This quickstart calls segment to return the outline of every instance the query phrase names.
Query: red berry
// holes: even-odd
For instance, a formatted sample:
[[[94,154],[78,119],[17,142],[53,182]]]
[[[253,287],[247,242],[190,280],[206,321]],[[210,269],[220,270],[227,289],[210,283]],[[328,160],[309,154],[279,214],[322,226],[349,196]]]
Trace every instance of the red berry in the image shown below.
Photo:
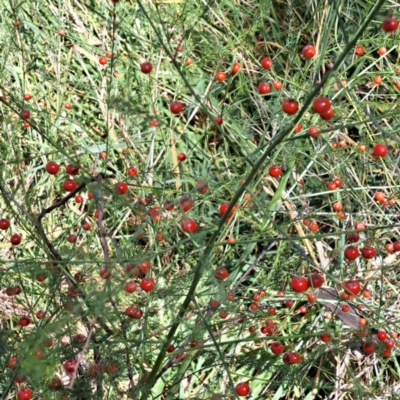
[[[386,347],[390,349],[394,347],[395,343],[393,339],[389,338],[388,338],[384,340],[384,343]]]
[[[286,300],[285,304],[287,308],[289,308],[293,307],[294,303],[293,300]]]
[[[347,237],[347,241],[350,243],[357,243],[359,241],[360,237],[360,235],[356,232],[353,232],[349,233]]]
[[[186,160],[186,154],[184,153],[179,153],[177,157],[179,161],[180,161],[182,162]]]
[[[333,210],[338,212],[342,210],[342,204],[338,202],[334,203],[332,205]]]
[[[384,157],[387,155],[388,151],[387,147],[383,144],[376,144],[373,149],[373,155],[377,157]]]
[[[344,306],[343,304],[341,308],[342,310],[342,311],[346,313],[350,311],[350,306],[346,304],[344,304]]]
[[[284,346],[280,343],[279,342],[275,342],[271,344],[271,349],[272,353],[276,355],[280,355],[284,350]]]
[[[264,82],[261,82],[258,86],[258,92],[261,94],[266,94],[270,93],[271,89],[269,84]]]
[[[17,358],[16,357],[12,357],[8,362],[7,367],[10,369],[14,369],[17,362]]]
[[[84,198],[80,195],[76,195],[78,196],[75,196],[75,202],[79,204],[80,203],[82,203],[83,199]]]
[[[75,180],[71,179],[66,179],[63,183],[63,188],[66,192],[70,192],[74,191],[77,187],[77,182]]]
[[[386,18],[382,23],[382,29],[386,32],[393,32],[397,30],[399,25],[399,21],[395,18],[391,17],[392,18]]]
[[[185,212],[186,212],[192,209],[194,204],[193,200],[189,197],[183,197],[179,199],[179,205],[182,211]]]
[[[223,123],[223,118],[220,116],[219,116],[214,119],[216,120],[214,120],[217,125],[222,125]]]
[[[265,69],[270,69],[272,66],[272,60],[270,58],[266,57],[261,60],[261,66]]]
[[[18,400],[29,400],[32,396],[32,392],[29,388],[25,388],[23,389],[22,389],[17,392],[17,396]]]
[[[174,203],[171,201],[165,201],[163,206],[165,210],[170,211],[172,211],[174,208]]]
[[[232,69],[232,75],[235,75],[240,71],[241,67],[239,63],[234,63]]]
[[[23,315],[25,316],[22,316],[19,320],[19,324],[24,327],[28,326],[30,324],[31,320],[29,316]]]
[[[132,176],[136,176],[138,173],[138,168],[136,167],[129,167],[127,173],[128,171],[128,175]]]
[[[385,341],[387,339],[387,335],[385,331],[381,330],[379,330],[377,334],[378,339],[381,341]]]
[[[291,285],[292,290],[299,293],[304,291],[308,289],[309,284],[306,278],[299,276],[294,276],[291,281],[290,285]]]
[[[238,396],[240,397],[244,397],[248,395],[250,391],[250,388],[248,383],[241,383],[237,384],[235,389]]]
[[[10,226],[10,221],[4,218],[2,219],[0,219],[0,229],[3,230],[7,230]]]
[[[115,189],[117,194],[119,195],[123,195],[127,192],[128,188],[128,185],[124,182],[119,182],[115,184]]]
[[[301,357],[299,353],[295,352],[289,352],[284,354],[282,359],[285,364],[296,364],[300,362],[301,361]]]
[[[69,175],[75,176],[76,175],[79,173],[79,166],[77,166],[69,164],[66,168],[66,173]]]
[[[273,83],[274,89],[278,91],[281,90],[282,87],[282,83],[279,81],[274,81]]]
[[[58,173],[59,169],[59,165],[55,162],[51,161],[46,164],[46,170],[49,174],[54,175],[56,175]]]
[[[200,194],[204,194],[209,190],[209,186],[204,182],[201,181],[197,182],[195,186]]]
[[[110,278],[111,275],[111,271],[105,266],[103,266],[100,270],[100,274],[101,278],[106,279]]]
[[[167,349],[167,352],[170,353],[174,351],[175,350],[175,346],[173,345],[169,345]]]
[[[308,59],[314,57],[316,53],[316,50],[314,46],[312,45],[307,45],[303,47],[302,52],[303,56]]]
[[[216,79],[220,82],[222,82],[226,80],[227,76],[224,72],[220,71],[216,73]]]
[[[374,343],[366,342],[363,345],[363,349],[366,353],[370,354],[374,352],[375,351],[375,347]]]
[[[364,53],[364,47],[360,45],[357,45],[355,49],[355,54],[359,56],[362,56]]]
[[[333,118],[334,116],[334,111],[331,107],[329,110],[325,112],[320,114],[320,118],[323,120],[327,121]]]
[[[356,260],[359,256],[359,252],[357,248],[358,247],[353,246],[349,246],[345,249],[344,254],[345,258],[349,260]]]
[[[327,333],[324,333],[320,335],[320,339],[325,343],[326,343],[330,342],[332,338],[331,334]]]
[[[324,282],[324,280],[323,276],[318,273],[312,273],[309,279],[309,285],[314,288],[318,288],[322,286]]]
[[[172,101],[170,105],[170,111],[174,114],[179,114],[183,109],[183,104],[181,102],[177,101]]]
[[[30,117],[30,111],[28,110],[22,110],[20,113],[21,117],[24,119],[29,119]]]
[[[316,300],[316,295],[313,293],[311,293],[307,295],[308,301],[313,302],[317,301]]]
[[[141,310],[133,306],[129,306],[131,307],[127,307],[126,311],[125,309],[125,314],[130,318],[140,319],[141,318],[143,313],[142,312]]]
[[[155,282],[153,278],[148,277],[141,279],[140,285],[141,289],[145,291],[145,292],[149,292],[153,290],[154,288]]]
[[[400,252],[400,241],[397,241],[393,243],[393,251],[396,252]]]
[[[214,271],[214,275],[216,279],[220,280],[224,280],[228,278],[229,273],[227,269],[223,267],[219,267]]]
[[[12,245],[16,246],[20,244],[22,239],[21,235],[17,234],[13,234],[10,239]]]
[[[269,169],[269,174],[271,177],[275,177],[275,178],[279,177],[282,173],[282,171],[281,167],[274,165],[276,166],[271,166]]]
[[[141,72],[145,74],[150,74],[153,68],[152,64],[149,62],[143,62],[145,63],[141,63],[140,66]]]
[[[376,254],[376,250],[371,246],[366,246],[361,250],[362,256],[366,259],[370,259],[374,258]]]
[[[70,359],[66,361],[65,361],[63,365],[64,365],[64,368],[67,372],[72,373],[74,372],[76,364],[77,364],[77,360],[75,359]]]
[[[349,281],[344,284],[344,285],[346,289],[346,292],[355,296],[359,294],[361,290],[361,287],[359,282],[357,281]]]
[[[285,113],[290,115],[295,114],[298,110],[299,106],[297,101],[294,99],[285,99],[282,104],[282,109]]]
[[[137,288],[137,284],[133,281],[128,281],[124,286],[124,290],[128,293],[133,293],[135,292]]]
[[[77,238],[76,235],[72,234],[71,234],[67,237],[67,241],[70,243],[75,243]]]
[[[198,224],[192,219],[183,219],[180,223],[182,231],[186,233],[195,233],[198,229]]]
[[[318,97],[314,100],[313,105],[313,111],[319,114],[322,114],[328,112],[331,108],[331,104],[329,99],[324,97]]]
[[[32,95],[28,93],[24,95],[24,100],[27,101],[31,100],[32,99]]]

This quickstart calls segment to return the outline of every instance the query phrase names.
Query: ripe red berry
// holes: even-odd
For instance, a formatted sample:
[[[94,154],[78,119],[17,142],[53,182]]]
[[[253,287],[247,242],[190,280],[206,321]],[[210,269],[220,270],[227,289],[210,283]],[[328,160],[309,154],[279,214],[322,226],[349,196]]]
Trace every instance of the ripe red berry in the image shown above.
[[[308,59],[314,57],[316,53],[316,50],[314,46],[309,44],[303,47],[302,52],[303,56]]]
[[[2,230],[6,230],[10,227],[10,223],[8,219],[3,218],[1,219],[0,220],[0,229]]]
[[[200,194],[204,194],[209,190],[209,186],[204,182],[201,181],[197,182],[195,186]]]
[[[392,18],[386,18],[382,23],[382,29],[386,32],[394,32],[398,29],[399,23],[399,22],[396,18],[390,17]]]
[[[396,252],[400,252],[400,241],[397,241],[393,243],[393,251]]]
[[[326,343],[330,342],[332,338],[331,334],[327,333],[324,333],[320,335],[320,339],[325,343]]]
[[[240,71],[241,67],[239,63],[234,63],[232,69],[232,75],[235,75]]]
[[[281,82],[276,80],[276,81],[273,82],[274,89],[278,91],[281,90],[282,86],[282,83]]]
[[[385,341],[387,339],[387,335],[385,331],[381,330],[379,330],[377,334],[378,339],[381,341]]]
[[[169,345],[167,349],[167,352],[170,353],[174,351],[175,350],[175,346],[173,345]]]
[[[309,285],[314,288],[318,288],[322,286],[324,282],[324,280],[323,276],[318,273],[312,273],[309,279]]]
[[[270,69],[272,66],[272,60],[270,58],[266,57],[261,60],[261,66],[265,69]]]
[[[77,182],[75,180],[71,179],[66,179],[63,183],[63,188],[66,192],[70,192],[74,191],[77,187]]]
[[[301,357],[299,353],[295,352],[287,352],[286,354],[285,352],[282,358],[284,363],[287,364],[296,364],[300,362],[301,361]]]
[[[181,102],[177,101],[172,101],[170,105],[170,111],[174,114],[179,114],[183,109],[183,104]]]
[[[373,155],[377,157],[384,157],[387,155],[388,151],[387,147],[383,144],[376,144],[373,149]]]
[[[51,161],[46,164],[46,168],[45,166],[47,172],[52,175],[56,175],[57,174],[59,170],[59,165],[55,162]]]
[[[308,289],[309,284],[306,278],[299,276],[294,276],[291,281],[290,285],[293,291],[300,293]]]
[[[124,290],[128,293],[133,293],[135,292],[137,288],[137,284],[133,281],[128,281],[124,286]]]
[[[310,293],[307,295],[308,301],[312,302],[315,302],[316,300],[316,295],[314,293]]]
[[[128,175],[131,176],[136,176],[138,173],[138,168],[136,167],[129,167],[127,173],[128,171]]]
[[[220,71],[216,73],[216,79],[220,82],[222,82],[226,80],[227,76],[224,72]]]
[[[264,82],[261,82],[258,86],[258,92],[261,94],[266,94],[270,93],[271,89],[269,84]]]
[[[189,197],[183,196],[185,197],[180,198],[179,201],[179,205],[182,211],[185,212],[186,212],[192,209],[194,204],[193,200]]]
[[[77,365],[77,360],[75,359],[70,359],[66,361],[65,361],[63,365],[66,372],[73,373],[75,369],[76,363]]]
[[[69,165],[66,166],[66,173],[69,175],[75,176],[76,175],[79,173],[79,166],[77,166],[69,164]]]
[[[220,268],[215,269],[214,274],[215,278],[219,280],[224,280],[228,278],[229,274],[229,273],[227,269],[223,267],[218,267]]]
[[[107,58],[105,57],[100,57],[99,59],[99,63],[102,65],[106,65],[107,63]]]
[[[332,206],[333,210],[338,212],[342,210],[342,204],[338,202],[336,202],[332,204]]]
[[[11,244],[15,246],[19,245],[20,244],[22,239],[21,235],[17,234],[13,234],[10,239]]]
[[[141,72],[145,74],[150,74],[153,68],[152,64],[149,62],[143,62],[145,63],[141,63],[140,66]]]
[[[111,271],[105,266],[103,266],[100,270],[99,272],[101,277],[101,278],[106,279],[110,278],[111,274]]]
[[[294,99],[285,99],[282,104],[282,110],[287,114],[291,115],[295,114],[298,110],[299,106],[297,101]]]
[[[29,400],[32,396],[32,391],[28,388],[22,388],[24,389],[20,389],[17,393],[17,396],[18,400]]]
[[[275,177],[275,178],[279,177],[282,173],[282,171],[281,167],[274,165],[269,168],[269,174],[271,177]]]
[[[358,247],[353,246],[349,246],[345,249],[344,254],[345,258],[349,260],[356,260],[359,256],[359,252],[357,248]]]
[[[183,219],[180,223],[182,231],[189,234],[191,233],[195,233],[198,229],[198,224],[192,219]]]
[[[115,184],[115,189],[117,194],[119,195],[123,195],[127,192],[128,188],[128,185],[124,182],[119,182]]]
[[[30,317],[26,315],[22,316],[19,320],[19,324],[24,327],[25,327],[29,325],[31,321]]]
[[[145,291],[145,292],[149,292],[153,290],[154,288],[155,282],[153,278],[149,277],[146,277],[141,280],[140,285],[141,289]]]
[[[127,307],[126,311],[125,309],[125,314],[130,318],[140,319],[141,318],[143,313],[142,312],[141,310],[133,306],[129,306],[131,307]]]
[[[355,49],[355,54],[359,56],[362,56],[364,53],[364,47],[360,45],[357,45]]]
[[[374,247],[370,246],[366,246],[361,250],[362,256],[366,259],[371,259],[375,257],[376,253],[376,251]]]
[[[248,383],[238,383],[235,388],[236,392],[239,397],[244,397],[248,395],[250,391],[250,388]]]
[[[287,308],[292,308],[294,304],[293,300],[286,300],[285,304]]]
[[[271,344],[271,349],[272,353],[276,355],[280,355],[284,350],[284,346],[280,343],[279,342],[275,342]]]
[[[324,97],[318,97],[314,100],[313,105],[313,111],[319,114],[323,114],[327,112],[331,109],[331,104],[329,99]]]
[[[186,154],[184,153],[179,153],[177,157],[179,161],[180,161],[182,162],[186,160]]]
[[[334,111],[331,107],[329,110],[325,112],[320,114],[320,118],[323,120],[327,121],[333,118],[334,116]]]
[[[67,237],[67,241],[70,243],[75,243],[77,238],[76,235],[72,234],[71,234]]]
[[[349,233],[347,237],[347,241],[350,243],[357,243],[359,241],[360,237],[360,235],[356,232],[353,232]]]
[[[359,282],[357,281],[349,281],[344,284],[347,293],[357,296],[360,292],[361,290],[361,286]]]
[[[217,125],[222,125],[223,123],[223,118],[220,116],[219,116],[214,119],[216,120],[214,120]]]
[[[366,353],[370,354],[374,352],[375,351],[375,347],[374,343],[366,342],[363,345],[363,349]]]
[[[28,110],[23,110],[20,112],[20,116],[24,119],[29,119],[30,117],[30,111]]]

